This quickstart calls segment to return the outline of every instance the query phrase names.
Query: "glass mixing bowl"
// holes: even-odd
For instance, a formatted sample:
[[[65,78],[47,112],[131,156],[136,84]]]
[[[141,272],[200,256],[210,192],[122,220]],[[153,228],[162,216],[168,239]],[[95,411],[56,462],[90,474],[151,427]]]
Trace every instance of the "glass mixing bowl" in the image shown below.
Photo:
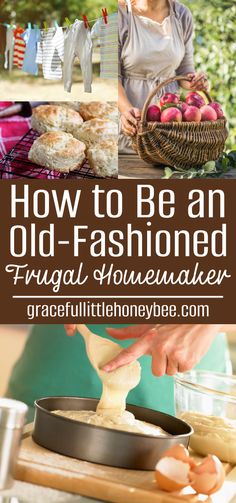
[[[227,462],[236,463],[236,376],[204,371],[197,371],[193,370],[182,374],[177,374],[174,379],[175,383],[175,400],[176,416],[182,419],[191,425],[194,429],[194,433],[190,439],[190,446],[196,452],[204,455],[211,454],[215,454],[222,460]]]

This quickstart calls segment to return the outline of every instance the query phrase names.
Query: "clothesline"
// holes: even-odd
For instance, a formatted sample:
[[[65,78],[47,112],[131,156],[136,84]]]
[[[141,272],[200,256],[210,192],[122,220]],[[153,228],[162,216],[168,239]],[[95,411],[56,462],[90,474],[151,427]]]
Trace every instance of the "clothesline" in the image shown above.
[[[47,31],[48,29],[52,29],[57,27],[55,26],[50,26],[47,28],[39,28],[41,32],[42,31]],[[97,21],[102,17],[100,16],[101,17],[90,20],[86,20],[89,22],[87,23],[93,23]],[[67,25],[61,26],[61,27],[62,29],[66,29],[68,28],[74,23],[71,23],[71,25]],[[60,27],[60,25],[58,25],[59,27]]]
[[[41,28],[35,25],[35,29],[39,29],[41,31],[46,31],[51,28],[56,28],[56,26],[48,26],[48,28]],[[97,20],[101,18],[101,16],[97,17],[99,18],[92,19],[88,19],[88,23],[93,23],[97,21]],[[74,23],[71,23],[71,25],[64,25],[62,26],[58,25],[58,27],[62,27],[60,28],[64,29],[68,28]],[[15,23],[17,24],[13,24],[9,25],[9,27],[13,28],[17,28],[15,27],[21,23]],[[6,27],[6,23],[1,23],[0,21],[0,25]],[[115,13],[111,13],[110,16]],[[34,25],[33,27],[30,29],[34,29]],[[23,24],[22,22],[21,24]],[[25,24],[27,24],[26,22]]]
[[[87,17],[83,15],[83,20],[76,19],[75,22],[63,27],[57,23],[49,28],[40,29],[39,27],[31,28],[31,24],[28,22],[28,28],[17,25],[16,28],[10,27],[6,30],[5,59],[4,68],[11,71],[14,65],[24,72],[37,76],[38,74],[38,66],[41,65],[44,79],[53,80],[63,79],[65,91],[70,92],[72,84],[72,71],[75,59],[79,58],[82,75],[84,82],[84,92],[91,92],[92,76],[92,53],[99,39],[100,54],[101,58],[100,65],[100,76],[103,78],[116,78],[118,69],[118,40],[117,33],[118,29],[117,20],[117,12],[110,15],[103,9],[102,14],[99,18],[88,21]],[[90,23],[95,22],[91,28]],[[62,28],[67,28],[66,32]]]

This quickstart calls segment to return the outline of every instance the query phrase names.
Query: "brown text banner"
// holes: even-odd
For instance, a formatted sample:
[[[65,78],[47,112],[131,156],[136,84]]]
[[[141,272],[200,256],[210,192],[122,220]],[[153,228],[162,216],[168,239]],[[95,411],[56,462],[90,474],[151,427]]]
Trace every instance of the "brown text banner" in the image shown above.
[[[207,180],[194,183],[190,180],[172,181],[142,181],[136,180],[47,182],[38,180],[28,182],[11,180],[0,183],[1,222],[0,226],[1,260],[1,290],[0,323],[50,323],[82,321],[87,322],[145,322],[235,323],[236,236],[235,231],[236,199],[236,180]]]

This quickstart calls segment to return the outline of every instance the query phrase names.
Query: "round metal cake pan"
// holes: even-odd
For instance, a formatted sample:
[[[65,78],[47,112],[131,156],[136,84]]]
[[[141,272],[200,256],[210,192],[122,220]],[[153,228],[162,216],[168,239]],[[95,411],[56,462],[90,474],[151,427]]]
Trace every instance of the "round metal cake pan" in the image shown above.
[[[161,412],[133,405],[127,405],[127,410],[133,413],[137,419],[151,423],[164,429],[170,435],[165,437],[155,437],[111,429],[84,423],[53,414],[53,410],[88,410],[95,411],[98,403],[97,399],[73,397],[50,397],[40,399],[35,402],[36,408],[33,435],[34,442],[48,449],[67,456],[91,462],[117,467],[132,469],[153,470],[164,451],[176,444],[180,443],[187,447],[193,430],[191,426],[179,419]]]

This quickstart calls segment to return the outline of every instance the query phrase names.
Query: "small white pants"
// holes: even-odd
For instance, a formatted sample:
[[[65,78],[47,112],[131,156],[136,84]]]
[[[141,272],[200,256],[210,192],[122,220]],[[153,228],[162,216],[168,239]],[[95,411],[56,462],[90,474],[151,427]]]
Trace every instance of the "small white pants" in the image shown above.
[[[64,88],[67,92],[71,92],[72,82],[72,74],[74,61],[77,56],[79,58],[84,84],[84,91],[90,93],[92,92],[92,42],[90,29],[85,27],[83,21],[76,20],[66,31],[64,45],[64,68],[63,72]]]

